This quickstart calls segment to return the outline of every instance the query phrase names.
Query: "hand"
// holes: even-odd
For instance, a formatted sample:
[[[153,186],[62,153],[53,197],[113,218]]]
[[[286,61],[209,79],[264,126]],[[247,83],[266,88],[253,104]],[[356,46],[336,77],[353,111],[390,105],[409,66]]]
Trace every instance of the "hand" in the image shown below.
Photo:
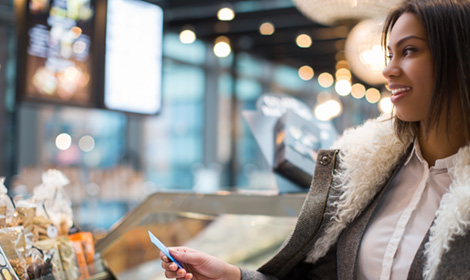
[[[241,276],[239,268],[229,264],[215,257],[196,250],[185,247],[174,247],[169,248],[171,256],[183,265],[185,269],[181,269],[165,255],[160,251],[160,256],[162,260],[162,266],[165,271],[165,276],[168,278],[184,279],[207,280],[215,280],[219,279],[230,280],[240,280]]]

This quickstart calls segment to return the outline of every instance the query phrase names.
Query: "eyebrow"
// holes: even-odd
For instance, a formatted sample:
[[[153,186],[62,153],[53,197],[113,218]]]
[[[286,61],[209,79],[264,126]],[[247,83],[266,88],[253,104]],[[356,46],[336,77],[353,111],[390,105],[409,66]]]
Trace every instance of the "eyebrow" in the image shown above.
[[[425,39],[415,35],[411,35],[407,36],[403,38],[402,38],[397,42],[396,47],[398,47],[404,42],[409,39],[418,39],[423,41],[427,41]],[[390,46],[387,46],[388,49],[390,49]]]

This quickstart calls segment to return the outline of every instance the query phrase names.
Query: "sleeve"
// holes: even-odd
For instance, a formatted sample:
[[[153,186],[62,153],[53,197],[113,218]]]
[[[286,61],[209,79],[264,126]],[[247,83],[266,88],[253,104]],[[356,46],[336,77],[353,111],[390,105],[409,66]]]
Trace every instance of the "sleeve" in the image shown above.
[[[336,246],[333,246],[326,255],[318,260],[315,264],[309,263],[303,261],[296,264],[286,275],[281,278],[276,277],[271,275],[264,274],[259,271],[254,271],[240,268],[241,272],[241,280],[278,280],[283,279],[290,280],[294,279],[323,280],[330,280],[337,279],[336,249]]]
[[[256,271],[252,271],[241,269],[242,273],[242,280],[253,279],[253,280],[296,279],[336,279],[337,275],[336,250],[336,245],[332,246],[325,255],[313,264],[304,261],[309,251],[313,249],[315,243],[322,235],[327,234],[325,230],[331,217],[332,209],[326,209],[333,206],[327,201],[336,197],[335,189],[330,187],[333,183],[333,176],[335,169],[338,150],[320,150],[318,154],[318,158],[314,173],[312,184],[303,205],[294,230],[284,243],[276,254]]]

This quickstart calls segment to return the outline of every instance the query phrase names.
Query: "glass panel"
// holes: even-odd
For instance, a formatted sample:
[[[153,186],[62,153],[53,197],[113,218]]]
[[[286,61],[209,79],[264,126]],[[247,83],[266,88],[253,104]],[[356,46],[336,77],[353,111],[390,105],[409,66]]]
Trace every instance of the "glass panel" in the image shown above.
[[[245,75],[260,78],[263,76],[263,62],[246,53],[241,53],[236,57],[238,58],[237,65],[237,72],[241,74],[241,75]]]
[[[232,76],[228,73],[224,73],[220,75],[219,76],[218,88],[219,96],[222,98],[229,98],[232,96],[233,86],[233,80]]]
[[[194,184],[193,165],[203,162],[204,154],[204,119],[205,73],[202,68],[167,60],[164,69],[164,108],[159,116],[144,119],[143,145],[141,151],[143,156],[144,167],[147,180],[157,188],[172,189],[191,189]]]
[[[239,78],[236,82],[236,94],[238,99],[243,100],[253,100],[263,93],[263,89],[261,84],[256,80],[247,78]]]
[[[183,44],[179,39],[179,35],[174,33],[168,33],[164,35],[163,42],[163,55],[166,57],[173,58],[177,60],[194,64],[202,64],[206,62],[206,49],[204,43],[198,40],[191,44]]]
[[[254,269],[274,255],[294,227],[299,212],[305,198],[305,194],[297,194],[278,196],[267,193],[231,193],[225,192],[218,194],[167,193],[155,193],[150,196],[126,215],[120,222],[116,224],[106,237],[97,241],[96,248],[107,262],[112,271],[119,274],[119,279],[165,279],[159,261],[159,250],[149,242],[148,229],[154,234],[167,246],[177,246],[184,245],[216,256],[232,264]]]
[[[166,60],[164,66],[163,86],[164,110],[168,109],[168,102],[190,101],[199,100],[203,98],[205,86],[205,74],[202,68],[173,62]]]
[[[305,81],[301,80],[297,73],[297,69],[292,68],[287,66],[280,66],[275,68],[273,81],[283,88],[290,90],[299,91],[305,86]]]
[[[69,107],[62,107],[58,109],[55,107],[42,106],[37,108],[23,107],[20,111],[20,119],[23,119],[21,129],[27,136],[29,131],[35,127],[40,127],[36,135],[30,135],[38,141],[36,143],[27,143],[37,145],[38,160],[34,163],[43,165],[45,167],[54,165],[61,166],[80,166],[85,168],[106,167],[113,167],[120,163],[121,155],[125,145],[126,120],[123,114],[108,111],[84,109]],[[28,163],[32,160],[24,160]],[[36,115],[35,119],[30,118]],[[22,155],[23,158],[29,155]]]

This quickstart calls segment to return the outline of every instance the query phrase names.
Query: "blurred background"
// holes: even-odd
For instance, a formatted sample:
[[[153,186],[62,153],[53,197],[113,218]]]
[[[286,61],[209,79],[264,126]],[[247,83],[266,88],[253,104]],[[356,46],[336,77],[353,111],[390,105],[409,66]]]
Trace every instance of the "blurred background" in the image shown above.
[[[241,113],[246,110],[256,110],[258,98],[264,94],[281,94],[292,97],[306,104],[317,119],[331,122],[340,135],[346,128],[359,124],[384,112],[391,112],[390,94],[380,73],[385,61],[380,42],[381,24],[385,15],[398,1],[322,0],[86,0],[0,0],[0,175],[5,176],[11,194],[27,193],[41,182],[41,173],[50,168],[58,168],[72,181],[67,190],[72,198],[76,222],[85,229],[96,232],[103,232],[151,193],[158,191],[194,191],[203,186],[206,190],[269,189],[271,171]]]

